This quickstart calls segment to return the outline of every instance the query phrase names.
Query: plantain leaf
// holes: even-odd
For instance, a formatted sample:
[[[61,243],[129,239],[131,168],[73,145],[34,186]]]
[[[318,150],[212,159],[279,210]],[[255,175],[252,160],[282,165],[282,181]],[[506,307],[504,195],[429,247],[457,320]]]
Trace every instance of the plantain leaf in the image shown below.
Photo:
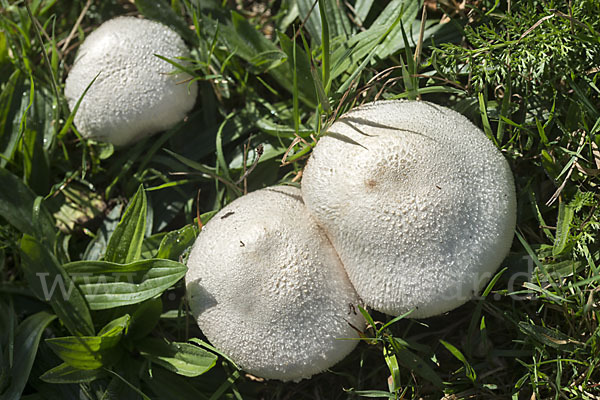
[[[127,333],[127,339],[134,341],[141,339],[150,333],[158,323],[162,313],[163,307],[161,298],[157,297],[146,301],[138,306],[136,308],[131,317],[131,319]]]
[[[158,295],[181,279],[187,270],[186,266],[175,261],[160,259],[149,259],[126,264],[119,264],[102,261],[82,261],[65,264],[64,268],[81,290],[92,310],[104,309],[139,303]]]
[[[126,330],[131,316],[126,315],[108,323],[100,332],[98,336],[81,336],[77,337],[73,336],[47,339],[46,342],[51,349],[67,364],[75,369],[88,370],[93,370],[114,364],[122,355],[122,351],[117,346]]]
[[[197,229],[194,225],[188,225],[176,231],[169,232],[162,240],[158,252],[157,258],[169,259],[177,261],[184,251],[194,243],[196,237]]]
[[[562,253],[565,249],[568,241],[570,226],[574,216],[574,211],[572,207],[568,205],[562,200],[559,205],[559,206],[555,239],[552,250],[552,255],[556,256]]]
[[[107,376],[107,373],[102,369],[89,369],[87,370],[75,368],[65,362],[49,370],[42,375],[40,379],[48,383],[60,384],[75,383],[87,383]]]
[[[139,260],[142,250],[142,246],[146,229],[147,213],[147,200],[144,188],[141,184],[136,193],[125,211],[121,220],[115,229],[109,240],[104,259],[109,262],[126,264]]]
[[[142,355],[151,361],[162,366],[168,370],[184,376],[191,377],[199,376],[210,369],[215,365],[217,359],[216,355],[197,346],[187,343],[173,342],[169,343],[160,339],[147,338],[139,343],[137,346]]]
[[[46,328],[57,316],[46,312],[39,312],[28,317],[18,326],[15,337],[14,348],[14,363],[10,371],[10,383],[4,392],[0,394],[2,399],[15,399],[20,398],[28,380],[37,352],[42,333]]]
[[[65,271],[58,263],[53,255],[38,240],[26,234],[21,241],[21,248],[22,266],[26,280],[34,294],[39,298],[48,302],[61,321],[73,335],[94,335],[94,330],[92,320],[88,306],[82,294]]]

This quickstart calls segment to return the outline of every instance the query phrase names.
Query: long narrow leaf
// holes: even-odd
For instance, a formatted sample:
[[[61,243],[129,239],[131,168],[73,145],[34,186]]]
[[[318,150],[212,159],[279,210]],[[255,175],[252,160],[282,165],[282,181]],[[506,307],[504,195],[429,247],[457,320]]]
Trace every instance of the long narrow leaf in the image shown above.
[[[574,211],[572,207],[567,204],[562,200],[559,205],[559,206],[555,239],[553,246],[552,252],[553,256],[556,256],[563,252],[567,244],[569,235],[570,227],[572,221],[574,216]]]
[[[34,362],[41,337],[43,332],[46,328],[57,316],[46,312],[38,312],[24,320],[17,329],[14,347],[15,351],[14,358],[14,363],[10,372],[11,379],[10,384],[0,397],[3,399],[16,399],[20,397],[27,383]]]
[[[94,335],[94,330],[91,315],[87,304],[82,294],[62,267],[58,263],[53,255],[38,240],[26,234],[21,241],[21,249],[22,265],[26,279],[31,289],[38,298],[48,302],[61,321],[73,335]]]
[[[146,195],[143,186],[141,185],[131,201],[122,218],[109,240],[104,259],[109,262],[120,263],[129,263],[138,260],[141,255],[143,241],[146,229],[147,201]]]
[[[21,232],[35,237],[49,246],[53,247],[55,235],[54,222],[52,217],[43,204],[38,204],[36,212],[38,214],[34,220],[34,214],[36,199],[35,194],[18,178],[3,168],[0,168],[0,187],[4,188],[0,192],[0,216]]]

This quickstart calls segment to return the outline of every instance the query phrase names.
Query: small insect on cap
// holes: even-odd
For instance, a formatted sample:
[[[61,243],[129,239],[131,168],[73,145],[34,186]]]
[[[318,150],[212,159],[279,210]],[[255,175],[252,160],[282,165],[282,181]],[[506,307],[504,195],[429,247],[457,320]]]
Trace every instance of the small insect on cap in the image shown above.
[[[278,186],[256,191],[237,199],[220,211],[204,226],[195,243],[189,258],[186,282],[189,304],[201,330],[210,342],[226,354],[243,369],[250,373],[263,378],[296,381],[307,378],[332,366],[349,354],[359,342],[356,329],[364,328],[364,320],[358,311],[358,299],[336,254],[324,233],[315,223],[302,201],[299,188]]]
[[[186,73],[174,74],[176,67],[155,55],[163,56],[180,64],[187,65],[180,57],[189,57],[189,52],[180,36],[166,26],[157,22],[131,17],[118,17],[104,23],[87,37],[79,50],[74,64],[65,82],[65,95],[72,111],[90,83],[96,78],[83,98],[74,120],[75,125],[84,137],[120,145],[124,145],[169,128],[181,121],[194,104],[197,92],[197,82],[189,83],[191,77]]]
[[[512,242],[516,216],[516,198],[512,174],[504,157],[482,131],[457,112],[428,102],[406,101],[381,101],[360,107],[349,112],[332,125],[316,146],[303,173],[302,192],[307,207],[328,235],[359,295],[366,304],[384,313],[399,315],[412,310],[411,317],[428,317],[454,309],[473,297],[492,276],[508,252]]]

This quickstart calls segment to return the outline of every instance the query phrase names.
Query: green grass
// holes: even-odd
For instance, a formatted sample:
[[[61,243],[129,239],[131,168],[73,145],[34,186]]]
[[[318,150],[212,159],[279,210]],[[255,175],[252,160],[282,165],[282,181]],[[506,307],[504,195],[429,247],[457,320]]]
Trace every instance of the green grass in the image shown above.
[[[0,1],[0,399],[131,398],[216,399],[290,399],[401,398],[594,399],[600,397],[600,274],[600,190],[600,3],[596,0],[548,1],[529,0],[506,2],[484,0],[460,9],[443,0],[424,19],[420,2],[354,0],[347,3],[332,0],[192,1],[70,1]],[[182,263],[197,233],[197,215],[205,223],[215,211],[244,193],[280,182],[296,182],[315,141],[336,118],[352,107],[377,98],[417,98],[453,107],[478,124],[508,159],[514,173],[518,199],[518,225],[510,255],[480,297],[445,315],[420,321],[387,316],[363,310],[369,324],[364,339],[350,356],[327,372],[297,383],[258,380],[247,375],[203,340],[184,303]],[[75,130],[63,93],[64,80],[80,43],[101,22],[126,12],[165,22],[181,34],[192,51],[189,70],[199,85],[198,102],[187,119],[166,132],[122,149],[82,139]],[[114,296],[114,269],[130,273],[141,282]],[[53,282],[60,284],[48,297]]]

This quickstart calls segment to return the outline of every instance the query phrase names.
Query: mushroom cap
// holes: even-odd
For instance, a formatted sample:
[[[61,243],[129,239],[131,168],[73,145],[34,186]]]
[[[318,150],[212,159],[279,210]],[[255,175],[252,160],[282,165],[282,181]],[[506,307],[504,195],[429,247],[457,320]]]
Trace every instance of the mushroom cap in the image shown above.
[[[300,189],[292,187],[277,186],[259,190],[237,199],[221,210],[204,226],[193,247],[187,264],[186,285],[190,308],[200,328],[209,341],[249,373],[265,378],[296,381],[307,378],[332,366],[351,352],[358,342],[358,335],[350,324],[362,330],[365,321],[358,311],[358,298],[334,250],[323,231],[318,227],[302,202]]]
[[[158,22],[132,17],[118,17],[104,23],[87,37],[81,46],[65,84],[65,95],[72,110],[92,80],[99,75],[82,100],[73,122],[84,137],[110,142],[116,145],[124,145],[152,134],[168,129],[181,120],[194,104],[197,92],[197,83],[184,83],[191,77],[186,73],[173,74],[174,66],[159,58],[155,54],[171,59],[179,57],[189,57],[189,52],[180,36],[168,27]]]
[[[360,297],[367,305],[386,314],[399,315],[412,310],[410,317],[422,318],[437,315],[458,307],[473,297],[491,277],[509,251],[512,241],[516,220],[516,199],[512,173],[505,159],[483,132],[457,112],[428,102],[406,101],[380,101],[354,109],[335,122],[317,144],[303,173],[302,194],[307,207],[327,233]]]

